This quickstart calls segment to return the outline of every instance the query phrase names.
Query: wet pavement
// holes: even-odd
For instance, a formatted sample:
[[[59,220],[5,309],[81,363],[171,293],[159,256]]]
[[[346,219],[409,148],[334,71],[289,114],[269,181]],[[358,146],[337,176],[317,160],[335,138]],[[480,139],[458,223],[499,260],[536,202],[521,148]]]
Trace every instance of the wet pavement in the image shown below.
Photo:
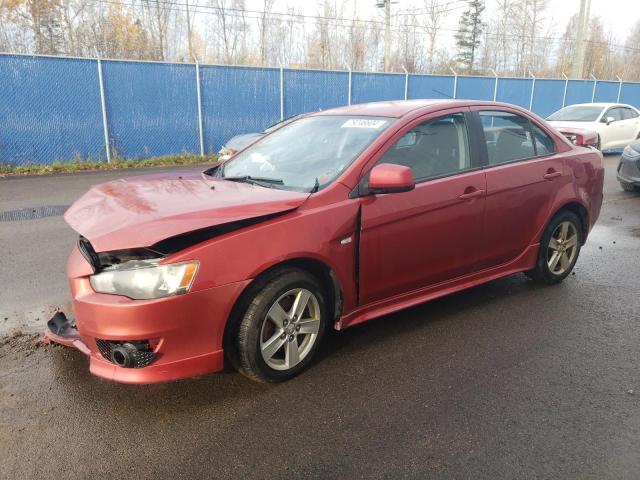
[[[77,240],[77,234],[66,225],[61,216],[62,208],[69,205],[93,185],[128,176],[176,170],[205,170],[203,166],[182,167],[173,168],[155,168],[144,170],[129,170],[89,172],[41,177],[34,176],[26,177],[0,178],[0,285],[11,284],[14,288],[0,288],[0,335],[19,331],[26,332],[41,331],[55,306],[68,310],[68,287],[65,272],[67,258],[72,247]],[[16,221],[11,219],[29,214],[40,214],[41,218]],[[47,215],[54,211],[59,215]]]
[[[617,157],[606,157],[607,174],[602,215],[571,276],[561,285],[542,288],[518,274],[329,336],[312,368],[296,379],[277,386],[260,386],[232,372],[160,385],[127,387],[91,377],[82,354],[60,347],[38,347],[34,336],[9,336],[0,341],[0,478],[40,478],[53,475],[69,478],[117,477],[140,478],[547,478],[640,479],[640,213],[640,196],[622,192],[614,178]],[[66,230],[59,216],[13,223],[13,230],[0,223],[2,256],[0,305],[27,305],[31,295],[45,308],[66,295],[65,280],[58,277],[74,235]],[[29,206],[17,200],[6,208],[5,197],[21,181],[25,200],[30,188],[40,203],[54,205],[72,201],[72,193],[49,196],[42,189],[55,183],[29,179],[0,182],[1,211]],[[94,180],[93,176],[67,181],[65,188],[78,190]],[[15,261],[3,253],[34,247]],[[31,277],[45,257],[50,259],[41,276]],[[50,233],[45,252],[40,238]],[[6,285],[17,285],[17,292],[7,292]]]

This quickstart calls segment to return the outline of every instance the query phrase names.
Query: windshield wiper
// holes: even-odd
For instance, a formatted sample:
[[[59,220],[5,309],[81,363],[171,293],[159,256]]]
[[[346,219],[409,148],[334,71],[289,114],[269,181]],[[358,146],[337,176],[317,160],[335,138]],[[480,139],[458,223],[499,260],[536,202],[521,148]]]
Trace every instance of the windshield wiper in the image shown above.
[[[310,193],[315,193],[319,191],[320,185],[318,178],[316,176],[314,185],[309,192]]]
[[[241,176],[222,177],[223,179],[231,181],[240,182],[250,183],[269,188],[273,188],[273,185],[284,185],[284,181],[282,179],[278,179],[261,177],[255,177],[247,175]]]

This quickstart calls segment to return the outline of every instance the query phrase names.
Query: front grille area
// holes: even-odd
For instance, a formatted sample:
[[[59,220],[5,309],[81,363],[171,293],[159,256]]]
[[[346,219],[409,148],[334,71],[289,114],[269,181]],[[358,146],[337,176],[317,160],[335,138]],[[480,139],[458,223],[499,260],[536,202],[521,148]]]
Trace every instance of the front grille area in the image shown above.
[[[103,357],[111,363],[115,363],[113,360],[113,351],[118,347],[128,344],[136,347],[136,351],[133,357],[133,368],[142,368],[147,366],[152,363],[156,356],[155,352],[151,348],[147,340],[139,341],[131,341],[127,342],[103,340],[104,339],[96,339],[96,346]]]

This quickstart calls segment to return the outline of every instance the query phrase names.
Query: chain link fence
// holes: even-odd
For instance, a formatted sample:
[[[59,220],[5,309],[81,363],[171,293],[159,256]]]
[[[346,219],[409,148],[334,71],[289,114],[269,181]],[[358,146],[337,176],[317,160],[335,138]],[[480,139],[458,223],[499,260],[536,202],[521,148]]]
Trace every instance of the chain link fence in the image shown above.
[[[117,157],[139,159],[164,155],[214,153],[231,137],[240,133],[257,132],[282,119],[302,113],[344,105],[375,101],[422,98],[457,98],[502,101],[519,105],[544,117],[565,105],[588,102],[621,102],[640,107],[640,83],[582,80],[491,77],[306,70],[225,66],[0,54],[0,162],[8,165],[43,164],[78,159],[107,160]]]

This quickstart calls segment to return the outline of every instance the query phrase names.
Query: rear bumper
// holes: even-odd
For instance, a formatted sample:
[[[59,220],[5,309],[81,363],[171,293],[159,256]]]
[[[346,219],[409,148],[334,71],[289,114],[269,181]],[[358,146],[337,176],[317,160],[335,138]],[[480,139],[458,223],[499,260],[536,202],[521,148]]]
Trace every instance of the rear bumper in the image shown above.
[[[70,328],[61,333],[52,331],[51,325],[45,331],[45,336],[51,341],[76,348],[89,357],[91,374],[117,382],[138,384],[157,383],[219,371],[224,368],[223,338],[225,325],[232,306],[248,282],[240,282],[163,299],[143,301],[133,300],[120,296],[92,292],[87,277],[70,279],[74,297],[73,306],[77,328]],[[153,351],[154,359],[149,365],[138,368],[120,367],[101,353],[96,342],[100,340],[110,342],[148,342]]]

